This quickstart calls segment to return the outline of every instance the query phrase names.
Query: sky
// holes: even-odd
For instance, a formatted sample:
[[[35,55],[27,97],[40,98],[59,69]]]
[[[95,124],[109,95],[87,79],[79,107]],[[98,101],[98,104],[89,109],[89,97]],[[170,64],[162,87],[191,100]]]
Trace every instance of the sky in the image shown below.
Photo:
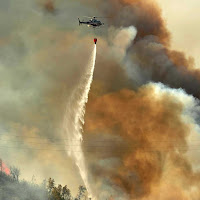
[[[200,2],[195,0],[187,1],[189,0],[156,0],[160,6],[162,10],[163,16],[165,18],[167,26],[171,33],[171,41],[172,39],[171,47],[178,50],[183,51],[185,52],[187,56],[190,56],[194,58],[195,63],[195,67],[199,68],[200,63],[199,52],[200,51],[199,42],[200,27],[198,25],[200,14],[199,10]]]

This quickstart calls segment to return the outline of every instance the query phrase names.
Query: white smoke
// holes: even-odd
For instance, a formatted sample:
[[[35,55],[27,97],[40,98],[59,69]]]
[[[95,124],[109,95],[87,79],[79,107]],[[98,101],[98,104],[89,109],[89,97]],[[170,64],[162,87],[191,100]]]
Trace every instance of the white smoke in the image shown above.
[[[83,181],[87,189],[89,196],[91,197],[93,196],[91,190],[88,179],[87,170],[85,164],[84,153],[83,153],[81,144],[83,139],[82,136],[82,126],[84,123],[85,106],[88,100],[88,96],[93,78],[96,56],[96,46],[95,44],[94,49],[91,58],[85,73],[84,74],[78,86],[74,90],[66,106],[66,110],[63,123],[63,129],[65,137],[67,136],[68,140],[66,142],[66,150],[68,154],[69,155],[73,158],[78,168]]]
[[[122,61],[126,55],[127,49],[128,49],[135,38],[137,34],[137,29],[133,26],[129,26],[131,27],[121,28],[116,30],[112,30],[112,27],[110,31],[109,30],[110,34],[110,39],[112,43],[112,48],[111,50],[114,55],[116,55],[116,59],[120,61]]]
[[[200,101],[196,98],[191,95],[189,95],[182,89],[181,88],[177,89],[172,89],[161,83],[149,83],[148,86],[150,85],[154,89],[154,93],[156,98],[161,98],[165,95],[173,97],[172,99],[179,104],[181,103],[183,110],[182,109],[182,114],[181,116],[184,123],[188,125],[189,128],[190,126],[190,131],[188,136],[187,138],[188,146],[188,150],[186,154],[188,159],[192,165],[194,171],[199,170],[200,168],[200,160],[199,155],[200,149],[197,147],[199,147],[200,135],[200,117],[199,119],[200,113]]]

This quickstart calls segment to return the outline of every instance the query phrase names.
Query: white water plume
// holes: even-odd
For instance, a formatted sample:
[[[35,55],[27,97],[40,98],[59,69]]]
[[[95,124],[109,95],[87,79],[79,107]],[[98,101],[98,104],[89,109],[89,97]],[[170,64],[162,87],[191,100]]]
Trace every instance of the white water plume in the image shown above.
[[[67,136],[66,146],[66,150],[69,155],[74,159],[88,192],[88,194],[91,198],[93,196],[91,190],[88,179],[87,171],[86,169],[84,155],[81,144],[83,139],[82,136],[82,127],[84,123],[85,106],[88,100],[88,96],[93,78],[96,56],[96,44],[92,53],[92,54],[91,58],[84,74],[79,84],[74,90],[66,106],[66,110],[63,123],[63,128],[65,136],[66,137]]]

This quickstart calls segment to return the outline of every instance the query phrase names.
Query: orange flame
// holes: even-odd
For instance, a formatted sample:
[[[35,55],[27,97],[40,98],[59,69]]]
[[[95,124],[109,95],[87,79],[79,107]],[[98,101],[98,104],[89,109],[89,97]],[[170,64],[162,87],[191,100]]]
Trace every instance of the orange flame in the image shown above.
[[[4,162],[2,162],[2,170],[5,174],[10,175],[10,169],[8,168]]]

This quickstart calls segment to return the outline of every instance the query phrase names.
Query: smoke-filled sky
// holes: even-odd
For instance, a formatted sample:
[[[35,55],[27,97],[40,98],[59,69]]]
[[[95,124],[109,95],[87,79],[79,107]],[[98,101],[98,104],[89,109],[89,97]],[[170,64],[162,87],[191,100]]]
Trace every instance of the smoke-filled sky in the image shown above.
[[[200,165],[199,152],[200,138],[199,134],[200,112],[199,102],[200,82],[200,71],[194,61],[198,63],[196,51],[198,42],[194,41],[198,24],[193,21],[191,16],[196,15],[193,10],[188,11],[190,16],[181,9],[174,13],[170,13],[170,7],[177,3],[163,0],[160,6],[156,0],[66,0],[9,0],[0,2],[0,135],[0,156],[7,165],[15,165],[21,169],[22,177],[30,181],[34,174],[38,182],[51,176],[59,183],[66,184],[76,193],[78,185],[83,183],[73,159],[64,151],[66,138],[63,134],[62,125],[66,104],[73,91],[79,84],[92,52],[93,48],[93,37],[98,37],[97,52],[97,58],[92,86],[86,110],[83,138],[83,146],[89,178],[93,192],[98,199],[104,199],[112,195],[114,199],[163,200],[175,199],[180,200],[200,200]],[[84,26],[78,26],[77,18],[83,16],[94,16],[110,17],[101,20],[107,25],[95,31]],[[185,2],[181,6],[192,7],[192,2]],[[192,35],[190,40],[184,40],[186,33]],[[182,34],[181,24],[186,31]],[[76,141],[71,143],[76,146]],[[181,23],[177,19],[181,17]],[[178,51],[183,49],[185,53]]]
[[[200,27],[197,25],[200,17],[199,6],[200,6],[200,2],[195,0],[192,0],[188,2],[187,0],[175,0],[177,1],[169,0],[157,0],[162,10],[163,16],[166,20],[167,27],[168,27],[171,33],[172,44],[171,42],[172,49],[173,48],[186,52],[186,55],[189,56],[193,57],[195,61],[195,67],[199,68],[200,63],[199,54],[199,41]]]

